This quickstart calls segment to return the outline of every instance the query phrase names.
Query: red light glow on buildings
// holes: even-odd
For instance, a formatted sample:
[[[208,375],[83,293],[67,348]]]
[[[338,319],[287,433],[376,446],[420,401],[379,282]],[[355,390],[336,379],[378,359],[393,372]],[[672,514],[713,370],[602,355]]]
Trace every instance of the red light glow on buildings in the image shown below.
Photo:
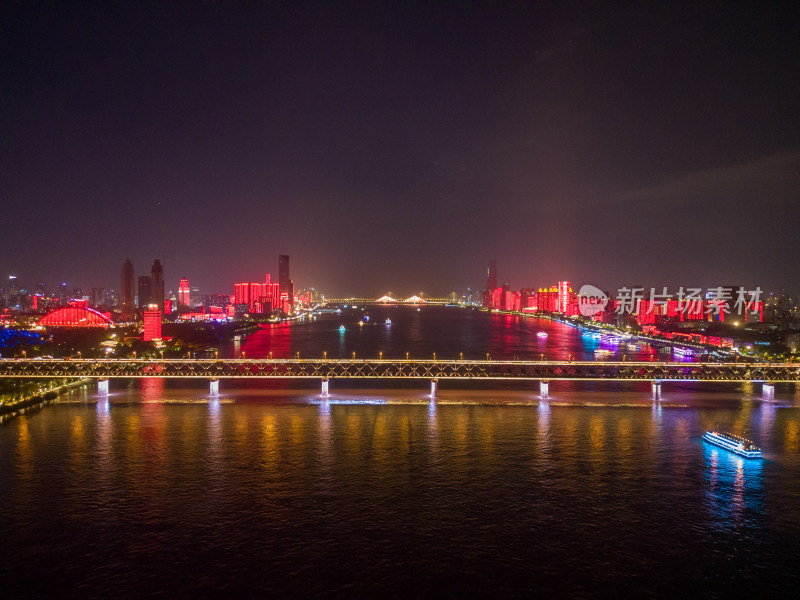
[[[190,287],[188,279],[182,278],[179,283],[178,302],[180,306],[190,306]]]
[[[161,338],[162,327],[162,315],[157,305],[150,304],[143,314],[144,323],[143,338],[145,342]]]

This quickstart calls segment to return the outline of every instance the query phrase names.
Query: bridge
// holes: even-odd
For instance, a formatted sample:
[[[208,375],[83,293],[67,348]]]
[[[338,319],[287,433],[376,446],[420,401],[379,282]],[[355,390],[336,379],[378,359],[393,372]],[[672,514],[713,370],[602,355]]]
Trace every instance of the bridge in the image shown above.
[[[411,305],[415,306],[430,305],[438,305],[453,304],[457,302],[449,298],[422,298],[416,295],[408,298],[403,298],[397,299],[385,294],[382,298],[326,298],[322,304],[338,306],[351,305],[361,306],[366,305]]]
[[[425,379],[431,381],[431,393],[435,396],[439,380],[518,380],[539,381],[541,396],[547,398],[548,383],[553,380],[590,381],[648,381],[652,383],[654,396],[660,396],[662,381],[688,382],[763,382],[765,396],[772,393],[776,382],[800,382],[800,363],[703,363],[578,361],[426,360],[404,359],[116,359],[0,359],[0,377],[29,378],[94,378],[100,382],[100,391],[107,390],[108,379],[152,377],[161,378],[201,378],[211,380],[211,394],[217,393],[219,380],[229,378],[301,378],[322,380],[322,394],[327,395],[329,379]]]

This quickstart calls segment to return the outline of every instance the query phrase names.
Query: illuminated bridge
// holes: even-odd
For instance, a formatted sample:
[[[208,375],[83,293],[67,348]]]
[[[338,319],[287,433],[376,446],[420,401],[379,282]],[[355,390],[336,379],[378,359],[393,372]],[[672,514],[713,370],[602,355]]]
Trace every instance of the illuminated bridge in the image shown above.
[[[652,381],[654,395],[660,395],[661,381],[688,382],[763,382],[765,394],[772,394],[774,382],[800,382],[800,363],[725,363],[522,361],[474,360],[334,359],[297,359],[4,359],[0,360],[0,377],[33,378],[95,378],[101,382],[101,391],[107,390],[107,380],[113,378],[204,378],[212,381],[212,394],[218,390],[218,380],[225,378],[296,378],[321,379],[323,396],[327,394],[329,379],[431,379],[431,391],[435,396],[438,380],[525,380],[541,382],[541,395],[546,398],[548,382],[554,380],[595,381]]]
[[[340,305],[355,305],[359,306],[366,305],[412,305],[416,306],[429,305],[442,305],[455,303],[454,299],[444,298],[422,298],[416,295],[408,298],[394,298],[388,295],[378,298],[326,298],[322,304],[339,306]]]

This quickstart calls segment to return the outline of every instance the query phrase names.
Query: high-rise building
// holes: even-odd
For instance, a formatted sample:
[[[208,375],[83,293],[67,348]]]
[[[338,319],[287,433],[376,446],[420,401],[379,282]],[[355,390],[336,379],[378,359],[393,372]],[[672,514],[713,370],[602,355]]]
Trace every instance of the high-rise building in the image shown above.
[[[164,289],[163,268],[158,259],[156,259],[151,269],[151,303],[157,305],[159,310],[163,313],[164,307]]]
[[[245,282],[234,284],[234,298],[233,303],[236,305],[248,305],[249,309],[250,299],[250,284]]]
[[[179,283],[178,302],[180,306],[190,306],[190,299],[191,293],[188,279],[182,278]]]
[[[97,307],[102,306],[105,302],[105,292],[104,288],[92,288],[90,295],[90,303],[92,307]]]
[[[138,306],[140,310],[144,310],[151,301],[152,297],[151,282],[151,277],[146,275],[138,276]]]
[[[134,291],[134,268],[130,259],[127,258],[122,268],[121,293],[121,321],[126,322],[135,320]]]
[[[150,341],[161,338],[162,312],[155,303],[153,303],[146,306],[143,315],[144,326],[143,333],[143,341]]]
[[[494,290],[498,287],[497,268],[497,259],[491,259],[489,263],[488,273],[487,280],[487,290]]]
[[[569,281],[559,281],[557,285],[558,289],[558,306],[557,311],[565,314],[569,312],[568,310],[570,301],[570,295],[571,289]]]
[[[281,296],[285,294],[288,296],[289,292],[290,279],[289,262],[289,255],[279,255],[279,288]]]

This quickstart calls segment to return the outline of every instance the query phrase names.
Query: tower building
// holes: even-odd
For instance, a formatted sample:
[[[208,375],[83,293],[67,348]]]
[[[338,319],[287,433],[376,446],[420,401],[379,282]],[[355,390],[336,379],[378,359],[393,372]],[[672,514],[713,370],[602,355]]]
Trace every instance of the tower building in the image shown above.
[[[497,259],[491,259],[489,263],[488,273],[487,280],[487,290],[493,290],[498,287],[497,266]]]
[[[121,289],[121,321],[126,322],[135,320],[134,289],[134,268],[131,259],[127,258],[122,268]]]
[[[144,310],[151,301],[151,296],[152,292],[151,287],[151,277],[146,275],[138,276],[138,304],[139,310]]]
[[[159,310],[163,315],[164,307],[164,288],[163,269],[160,261],[156,259],[151,269],[151,303],[157,305]]]
[[[289,255],[279,255],[279,289],[280,295],[288,297],[289,293],[290,282],[289,259]]]
[[[178,302],[180,306],[190,306],[190,300],[191,292],[188,279],[186,278],[182,278],[179,283]]]

